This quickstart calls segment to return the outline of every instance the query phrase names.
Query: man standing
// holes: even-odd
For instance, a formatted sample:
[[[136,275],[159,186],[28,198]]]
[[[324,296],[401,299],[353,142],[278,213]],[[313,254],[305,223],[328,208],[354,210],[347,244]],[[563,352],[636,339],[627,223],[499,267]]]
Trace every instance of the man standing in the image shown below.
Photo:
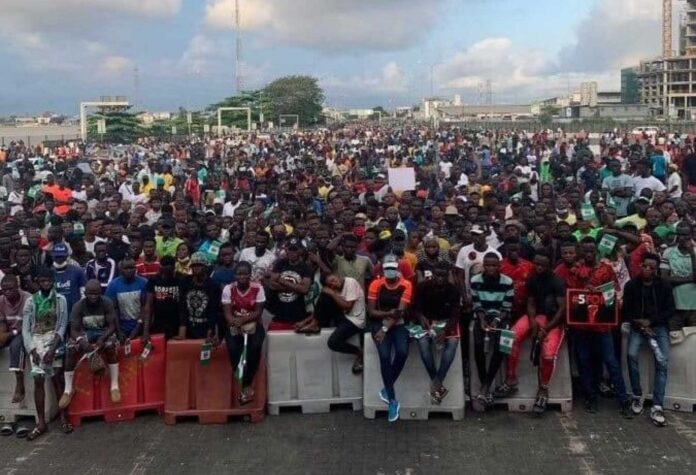
[[[56,394],[63,394],[63,382],[62,373],[55,368],[60,368],[60,361],[56,359],[56,350],[63,341],[68,321],[68,312],[66,298],[55,291],[54,284],[54,272],[50,269],[43,269],[39,272],[38,281],[39,290],[28,299],[23,311],[22,336],[26,352],[30,355],[31,367],[31,373],[34,379],[34,396],[37,415],[37,425],[27,436],[28,441],[34,440],[44,434],[48,429],[45,416],[45,377],[51,378]],[[61,411],[62,426],[65,433],[70,432],[65,411]]]
[[[693,231],[692,226],[684,221],[677,226],[677,245],[667,249],[663,252],[661,269],[663,278],[672,285],[676,311],[674,316],[669,322],[670,332],[679,332],[683,327],[696,326],[696,264],[696,256],[692,239]]]
[[[250,263],[252,267],[252,281],[260,282],[268,270],[270,270],[276,258],[275,254],[268,249],[270,237],[267,231],[260,230],[257,233],[254,247],[248,247],[243,249],[240,254],[238,261],[241,262],[245,261]]]
[[[98,280],[104,292],[109,284],[114,279],[116,272],[116,264],[114,260],[107,255],[107,243],[102,241],[97,241],[94,245],[94,250],[95,258],[89,261],[85,267],[87,280]]]
[[[617,217],[622,218],[628,215],[628,207],[634,194],[634,184],[633,179],[628,175],[621,172],[621,165],[618,159],[611,159],[608,164],[608,167],[611,171],[611,175],[604,178],[602,182],[602,189],[608,192],[609,197],[613,200]]]
[[[130,340],[138,336],[143,326],[143,318],[142,316],[146,299],[147,279],[136,275],[135,268],[135,262],[131,257],[127,257],[120,263],[120,276],[113,280],[108,286],[105,294],[114,304],[119,321],[118,327],[119,333],[119,338],[121,341]]]
[[[479,266],[483,264],[484,256],[490,253],[495,254],[500,260],[502,257],[496,249],[487,244],[487,233],[485,229],[479,225],[474,225],[471,229],[473,244],[462,247],[457,255],[456,263],[458,283],[460,291],[465,302],[471,302],[470,287],[471,269],[475,266]]]
[[[24,307],[31,294],[19,289],[16,276],[12,275],[5,275],[0,283],[2,290],[0,297],[0,349],[8,347],[10,358],[10,364],[9,371],[14,373],[16,378],[15,390],[12,399],[13,405],[22,402],[25,396],[24,377],[24,351],[22,335],[22,315]]]
[[[143,255],[136,260],[136,274],[147,279],[151,279],[158,275],[160,268],[160,263],[156,254],[156,240],[153,238],[145,238],[143,241]]]
[[[69,252],[68,248],[62,243],[58,243],[54,245],[52,253],[53,266],[55,273],[55,290],[66,298],[66,302],[68,307],[68,313],[72,308],[82,297],[87,279],[84,270],[76,265],[70,264],[68,260]]]
[[[653,352],[655,361],[655,370],[652,406],[650,416],[654,423],[661,427],[667,425],[664,413],[664,397],[668,373],[668,358],[670,345],[668,323],[674,312],[674,299],[671,286],[657,275],[660,257],[653,254],[647,254],[643,257],[640,276],[629,280],[624,289],[624,304],[623,309],[624,321],[631,323],[628,347],[628,358],[629,376],[633,392],[632,411],[636,416],[643,412],[643,400],[639,369],[639,353],[643,343],[648,343]]]
[[[160,235],[155,238],[156,252],[157,257],[161,258],[165,256],[175,256],[177,248],[183,241],[173,235],[173,222],[167,219],[163,221],[160,227]]]

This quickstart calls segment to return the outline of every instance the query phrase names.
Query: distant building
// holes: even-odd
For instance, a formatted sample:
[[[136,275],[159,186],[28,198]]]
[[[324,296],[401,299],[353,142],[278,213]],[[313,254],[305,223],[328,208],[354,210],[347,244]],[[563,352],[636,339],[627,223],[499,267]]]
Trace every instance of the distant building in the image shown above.
[[[523,118],[530,118],[534,115],[532,105],[506,105],[502,104],[482,105],[467,105],[457,106],[448,104],[437,107],[434,113],[436,118],[444,121],[482,119],[494,119],[513,120]]]
[[[658,116],[692,120],[696,118],[696,55],[690,56],[679,56],[671,58],[650,60],[641,62],[639,76],[641,103],[648,106],[653,116]]]
[[[595,106],[598,102],[598,84],[595,80],[590,82],[585,82],[581,83],[580,92],[580,104],[584,106]]]
[[[437,118],[438,114],[438,109],[441,107],[450,106],[453,104],[448,100],[436,97],[429,98],[425,98],[423,102],[423,106],[422,110],[424,119],[429,120],[433,118]]]
[[[641,102],[640,91],[640,83],[639,79],[640,67],[631,67],[629,68],[625,68],[621,70],[621,102],[625,104],[638,104]]]

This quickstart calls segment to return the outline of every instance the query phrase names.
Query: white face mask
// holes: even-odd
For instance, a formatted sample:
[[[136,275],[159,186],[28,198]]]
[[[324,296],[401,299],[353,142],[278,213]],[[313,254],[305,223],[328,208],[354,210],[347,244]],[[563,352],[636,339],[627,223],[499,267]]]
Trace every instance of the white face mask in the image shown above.
[[[67,260],[60,264],[54,261],[53,263],[53,267],[56,269],[64,269],[68,266],[68,262]]]

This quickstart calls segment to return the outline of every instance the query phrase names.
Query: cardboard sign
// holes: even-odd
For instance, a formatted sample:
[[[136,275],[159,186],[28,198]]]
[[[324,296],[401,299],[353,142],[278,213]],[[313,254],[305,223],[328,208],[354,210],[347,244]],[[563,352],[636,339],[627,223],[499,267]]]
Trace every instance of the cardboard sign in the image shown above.
[[[568,289],[566,297],[566,321],[569,326],[579,327],[596,325],[617,326],[619,321],[618,307],[614,298],[606,293],[599,291],[590,291],[582,289]]]
[[[393,191],[412,191],[416,189],[416,185],[415,172],[414,168],[407,167],[405,168],[388,168],[388,177],[389,185]]]

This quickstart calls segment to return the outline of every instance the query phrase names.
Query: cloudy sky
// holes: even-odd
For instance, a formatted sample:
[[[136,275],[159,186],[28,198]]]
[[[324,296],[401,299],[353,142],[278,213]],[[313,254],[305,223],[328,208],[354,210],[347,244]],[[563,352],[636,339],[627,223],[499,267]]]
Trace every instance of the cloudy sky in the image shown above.
[[[654,0],[242,0],[243,87],[256,88],[281,75],[301,73],[318,77],[327,94],[327,105],[342,107],[400,106],[414,104],[430,93],[431,81],[435,94],[445,96],[460,94],[466,103],[479,103],[479,84],[491,79],[495,103],[524,102],[566,93],[584,80],[598,80],[602,89],[619,90],[619,68],[660,53],[660,2]],[[199,108],[235,92],[234,45],[234,0],[1,0],[0,5],[0,114],[42,112],[46,109],[75,115],[80,100],[93,100],[102,95],[125,95],[151,110],[172,110],[178,107]],[[134,68],[138,68],[139,88],[135,87]]]

